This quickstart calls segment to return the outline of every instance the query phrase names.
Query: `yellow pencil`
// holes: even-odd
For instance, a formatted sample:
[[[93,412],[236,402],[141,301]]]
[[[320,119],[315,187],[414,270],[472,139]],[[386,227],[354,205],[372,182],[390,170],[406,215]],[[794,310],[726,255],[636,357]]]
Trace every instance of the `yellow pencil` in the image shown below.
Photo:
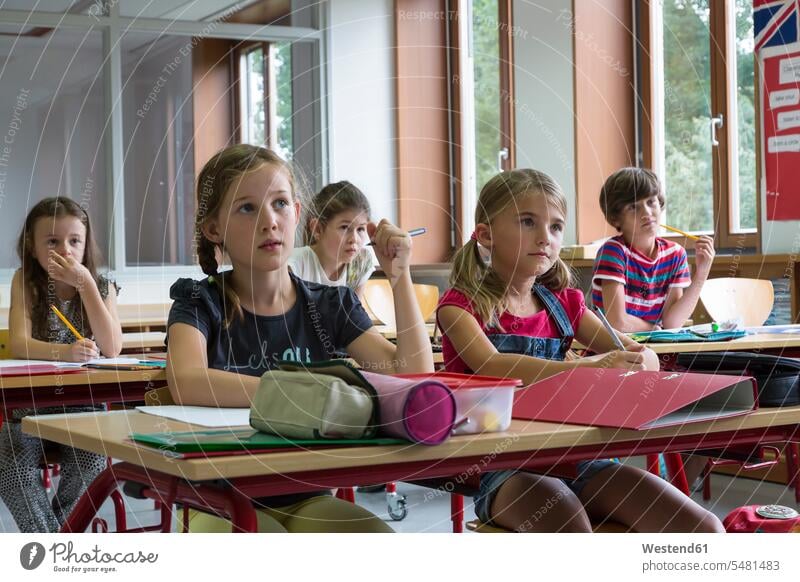
[[[50,305],[52,310],[61,320],[79,341],[85,339],[70,322],[58,309],[55,305]]]
[[[692,240],[699,240],[700,237],[685,232],[677,228],[665,224],[661,224],[662,227],[668,230],[684,236]]]

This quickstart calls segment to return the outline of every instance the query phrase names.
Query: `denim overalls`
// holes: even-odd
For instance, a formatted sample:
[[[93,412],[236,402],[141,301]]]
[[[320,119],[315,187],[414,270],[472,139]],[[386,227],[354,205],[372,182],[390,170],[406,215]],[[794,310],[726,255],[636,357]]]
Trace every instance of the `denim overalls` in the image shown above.
[[[543,338],[501,333],[493,333],[490,329],[486,332],[488,339],[500,353],[512,353],[545,359],[563,361],[574,337],[574,330],[562,305],[551,291],[537,283],[533,288],[533,293],[542,304],[548,316],[552,318],[558,329],[561,338]],[[479,494],[474,497],[475,512],[481,522],[491,524],[490,508],[496,492],[502,483],[516,473],[513,469],[481,474]],[[615,463],[609,460],[580,461],[577,465],[577,478],[573,480],[564,480],[572,491],[578,495],[585,485],[597,472]],[[513,329],[506,331],[517,331]]]

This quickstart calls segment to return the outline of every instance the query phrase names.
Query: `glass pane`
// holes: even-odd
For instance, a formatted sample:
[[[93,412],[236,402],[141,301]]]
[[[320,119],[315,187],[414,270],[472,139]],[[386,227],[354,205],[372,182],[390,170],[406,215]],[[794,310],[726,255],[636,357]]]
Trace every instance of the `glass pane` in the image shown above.
[[[754,50],[752,0],[735,0],[735,32],[737,88],[738,142],[738,199],[733,203],[734,217],[733,223],[737,230],[756,228],[756,199],[757,193],[755,139],[756,134],[754,100],[755,83],[754,78]]]
[[[709,136],[710,110],[710,41],[708,0],[663,0],[663,38],[665,181],[665,190],[667,201],[665,220],[670,224],[687,231],[712,231],[713,227],[712,149]]]
[[[498,153],[501,147],[500,60],[500,48],[497,0],[475,0],[472,9],[472,25],[474,77],[476,178],[476,186],[478,190],[493,176],[498,172]]]
[[[49,0],[46,2],[32,2],[29,0],[3,0],[1,9],[23,11],[34,13],[39,12],[64,14],[68,12],[73,13],[79,12],[82,8],[83,3],[76,0]],[[30,28],[27,26],[23,32]],[[74,4],[79,6],[73,7]],[[98,1],[97,4],[102,4]]]
[[[156,18],[160,19],[198,22],[218,20],[233,23],[266,24],[279,26],[318,27],[318,0],[261,1],[242,7],[244,3],[239,0],[170,0],[157,2],[137,0],[119,0],[121,16],[132,18]]]
[[[103,256],[102,264],[106,265],[109,254],[109,205],[104,138],[105,110],[102,69],[103,59],[101,34],[97,32],[62,29],[39,29],[36,34],[26,35],[26,29],[15,25],[5,25],[14,29],[11,36],[0,35],[0,64],[3,82],[0,86],[0,268],[18,268],[19,262],[15,248],[27,211],[41,199],[55,196],[70,197],[79,202],[88,212],[95,237]]]
[[[226,125],[215,125],[216,133],[194,142],[194,102],[207,96],[205,86],[200,84],[193,94],[193,64],[197,65],[196,75],[201,79],[210,77],[202,68],[202,63],[218,61],[219,55],[204,56],[207,45],[198,44],[192,51],[185,50],[188,38],[144,33],[128,33],[122,39],[123,123],[125,146],[125,162],[124,166],[126,263],[131,266],[166,265],[189,265],[194,263],[192,252],[196,142],[197,148],[210,146],[210,142],[221,138],[223,146],[230,136],[230,117]],[[223,107],[229,116],[228,106],[218,104],[217,94],[206,99],[208,109],[202,107],[204,123],[218,118]],[[217,41],[213,39],[207,42],[215,46]]]
[[[241,108],[242,117],[241,122],[242,142],[255,145],[265,145],[265,122],[264,99],[265,95],[264,60],[264,49],[260,47],[242,54],[240,68],[245,73],[240,82]]]
[[[291,49],[291,43],[275,43],[273,47],[273,72],[275,79],[275,93],[276,93],[274,118],[271,123],[276,129],[276,140],[273,146],[285,159],[292,159],[293,155],[292,119],[293,115]]]

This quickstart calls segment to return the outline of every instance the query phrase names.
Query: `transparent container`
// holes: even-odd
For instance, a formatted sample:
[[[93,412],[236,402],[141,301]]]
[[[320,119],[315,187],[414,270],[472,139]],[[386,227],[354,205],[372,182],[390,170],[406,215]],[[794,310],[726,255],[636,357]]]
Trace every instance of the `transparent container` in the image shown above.
[[[456,403],[456,423],[452,435],[476,434],[486,432],[498,432],[508,430],[511,421],[514,389],[522,384],[522,380],[514,379],[441,372],[430,374],[416,374],[400,375],[400,377],[419,380],[428,378],[437,380],[448,386],[453,392]]]

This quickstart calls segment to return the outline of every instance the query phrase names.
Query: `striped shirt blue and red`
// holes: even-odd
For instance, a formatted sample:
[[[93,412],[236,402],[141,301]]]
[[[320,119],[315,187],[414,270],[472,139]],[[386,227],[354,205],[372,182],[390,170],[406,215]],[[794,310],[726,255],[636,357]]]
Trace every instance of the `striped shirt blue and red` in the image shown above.
[[[646,256],[626,244],[623,238],[621,234],[606,241],[597,254],[592,277],[592,300],[595,306],[604,309],[602,295],[601,280],[610,280],[624,284],[626,313],[652,323],[660,322],[665,301],[671,288],[684,288],[689,286],[691,281],[685,249],[678,244],[659,237],[656,238],[657,251],[655,259]]]

